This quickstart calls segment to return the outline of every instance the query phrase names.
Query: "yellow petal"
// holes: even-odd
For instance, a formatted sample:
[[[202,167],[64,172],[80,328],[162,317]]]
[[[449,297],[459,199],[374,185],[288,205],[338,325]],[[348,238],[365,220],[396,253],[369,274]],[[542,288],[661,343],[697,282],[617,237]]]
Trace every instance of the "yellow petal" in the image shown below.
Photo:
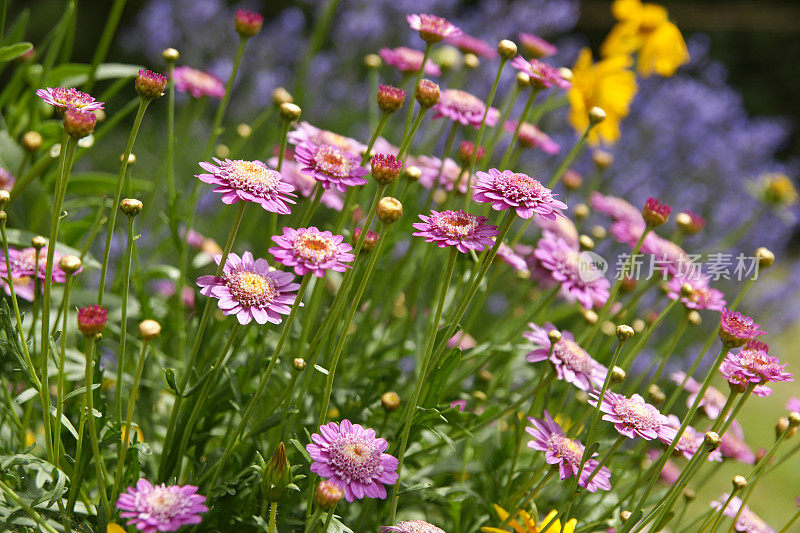
[[[646,77],[655,73],[665,77],[673,75],[679,66],[688,62],[690,58],[687,47],[680,31],[672,22],[665,22],[649,35],[645,41],[639,53],[638,64],[638,70]]]

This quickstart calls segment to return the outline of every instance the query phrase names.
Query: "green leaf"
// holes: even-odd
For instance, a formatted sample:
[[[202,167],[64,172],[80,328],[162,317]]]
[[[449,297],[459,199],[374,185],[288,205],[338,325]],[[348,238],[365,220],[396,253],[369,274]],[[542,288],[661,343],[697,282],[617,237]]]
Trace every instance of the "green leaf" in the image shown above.
[[[174,394],[178,395],[179,393],[176,385],[175,378],[175,374],[174,369],[170,368],[163,368],[165,379],[168,386]]]
[[[457,348],[447,351],[437,367],[433,369],[428,380],[428,386],[427,393],[424,400],[421,405],[424,407],[432,407],[436,405],[440,402],[442,393],[446,390],[447,383],[451,375],[461,363],[461,356],[462,352],[460,348]]]
[[[85,394],[86,389],[85,385],[81,387],[76,389],[65,395],[62,402],[65,402],[73,397]],[[92,392],[93,391],[101,386],[100,382],[91,385]]]
[[[17,43],[0,47],[0,62],[5,62],[13,60],[27,52],[33,48],[32,42],[19,42]]]
[[[16,404],[21,405],[37,395],[39,393],[33,388],[29,388],[24,391],[17,396],[14,401]]]

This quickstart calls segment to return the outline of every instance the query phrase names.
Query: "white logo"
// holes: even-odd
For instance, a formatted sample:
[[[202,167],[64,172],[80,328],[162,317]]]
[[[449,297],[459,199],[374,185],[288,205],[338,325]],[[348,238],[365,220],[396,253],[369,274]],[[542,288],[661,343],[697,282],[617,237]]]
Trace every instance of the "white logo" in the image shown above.
[[[608,263],[603,257],[596,253],[589,251],[584,251],[579,254],[578,265],[578,274],[580,279],[587,283],[593,282],[603,277],[608,269]]]

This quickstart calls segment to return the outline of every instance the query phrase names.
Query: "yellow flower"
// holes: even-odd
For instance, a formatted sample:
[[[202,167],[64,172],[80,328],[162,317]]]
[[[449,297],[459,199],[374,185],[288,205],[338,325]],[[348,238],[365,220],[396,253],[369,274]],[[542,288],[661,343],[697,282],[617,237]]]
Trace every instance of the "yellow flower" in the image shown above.
[[[516,533],[574,533],[577,522],[577,519],[571,519],[562,527],[560,520],[556,519],[548,526],[546,530],[540,530],[538,526],[535,518],[530,516],[525,510],[520,510],[517,514],[523,524],[521,524],[515,519],[510,520],[507,525]],[[509,513],[500,506],[495,504],[494,508],[501,521],[505,521],[509,517]],[[494,527],[481,527],[482,533],[508,533],[508,530]],[[557,512],[553,509],[538,525],[543,525],[547,524],[556,516]]]
[[[136,424],[132,424],[130,429],[128,432],[129,441],[133,443],[134,434],[136,437],[136,442],[144,442],[144,435],[141,429]],[[123,425],[122,430],[120,437],[122,442],[124,442],[126,425]]]
[[[107,523],[107,533],[125,533],[126,531],[123,527],[117,524],[113,523],[109,523],[108,525]]]
[[[800,197],[791,178],[784,174],[776,172],[763,174],[761,178],[764,186],[763,191],[763,198],[766,202],[783,206],[791,206],[797,204]]]
[[[620,137],[619,122],[629,114],[630,104],[638,89],[635,74],[629,70],[633,61],[631,57],[624,55],[611,56],[593,64],[591,51],[585,48],[580,52],[573,68],[572,87],[568,93],[568,98],[571,106],[570,121],[578,133],[583,133],[589,124],[589,110],[595,106],[602,108],[606,114],[605,120],[594,127],[589,138],[590,143],[597,145],[600,140],[612,144]]]
[[[669,19],[667,10],[659,5],[647,3],[643,4],[640,0],[616,0],[612,6],[612,12],[619,21],[609,33],[601,47],[601,53],[604,58],[622,54],[633,54],[638,52],[638,71],[645,77],[655,73],[662,76],[672,76],[677,68],[689,60],[689,53],[680,31]]]

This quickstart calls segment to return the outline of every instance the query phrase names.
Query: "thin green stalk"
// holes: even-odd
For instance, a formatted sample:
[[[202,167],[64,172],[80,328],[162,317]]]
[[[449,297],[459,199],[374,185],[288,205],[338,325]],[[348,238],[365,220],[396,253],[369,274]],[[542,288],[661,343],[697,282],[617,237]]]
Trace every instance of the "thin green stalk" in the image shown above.
[[[299,103],[303,102],[307,85],[307,81],[313,59],[319,51],[323,45],[337,8],[341,0],[328,0],[321,15],[316,21],[304,55],[299,67],[294,91],[296,99]]]
[[[94,413],[93,397],[94,393],[92,387],[93,381],[94,355],[96,340],[94,336],[86,338],[85,389],[86,387],[85,398],[86,415],[88,426],[88,431],[95,463],[98,490],[103,508],[106,514],[106,520],[109,520],[111,511],[109,504],[107,495],[106,472],[104,462],[100,451],[97,430]]]
[[[420,374],[417,378],[415,388],[409,403],[406,408],[405,412],[401,442],[397,456],[399,463],[397,471],[399,476],[402,472],[403,464],[413,421],[422,389],[425,383],[429,368],[431,368],[431,358],[449,287],[458,254],[456,247],[451,247],[447,265],[443,271],[437,286],[441,289],[435,311],[431,317],[425,346],[421,360]],[[399,499],[399,482],[393,488],[390,516],[389,522],[393,524],[395,520],[396,511]]]
[[[721,522],[724,518],[725,515],[724,512],[728,507],[733,498],[737,496],[741,489],[738,485],[734,485],[732,490],[728,497],[724,503],[717,512],[712,515],[714,517],[712,522],[709,524],[710,528],[710,533],[714,533]],[[704,533],[708,527],[703,527],[700,531],[700,533]],[[734,524],[736,521],[734,519]]]
[[[590,133],[595,123],[591,122],[577,143],[573,147],[567,156],[554,173],[548,185],[548,189],[553,189],[563,175],[575,159],[580,153],[587,140]]]
[[[98,66],[105,60],[111,45],[113,38],[122,15],[126,0],[115,0],[107,19],[100,39],[94,53],[87,81],[83,90],[90,93],[94,85]]]
[[[130,441],[130,433],[135,406],[140,382],[150,342],[149,338],[142,339],[142,346],[136,370],[128,399],[125,422],[122,432],[122,446],[119,452],[113,486],[112,494],[112,498],[115,498],[119,492],[124,467],[127,453]]]
[[[520,86],[515,82],[503,105],[503,110],[497,123],[495,133],[487,145],[485,157],[487,161],[491,161],[491,158],[504,130],[504,126],[508,119],[512,110],[518,99],[520,92]]]
[[[317,183],[314,188],[314,195],[312,200],[309,204],[298,227],[305,228],[309,223],[314,213],[318,207],[321,201],[322,196],[324,193],[324,189],[321,184],[322,183]]]
[[[794,523],[798,521],[799,518],[800,520],[800,509],[798,509],[798,510],[786,524],[785,526],[780,529],[778,533],[789,533]]]
[[[633,349],[629,352],[621,362],[620,366],[624,369],[627,369],[629,364],[631,364],[635,357],[647,344],[653,334],[663,320],[676,305],[680,303],[680,298],[675,300],[671,300],[657,316],[653,322],[648,328],[644,335],[640,337]]]
[[[209,156],[220,133],[222,123],[230,98],[232,90],[243,56],[248,37],[241,36],[234,60],[232,70],[226,84],[225,93],[215,113],[212,124],[209,137],[204,151],[205,157]]]
[[[433,45],[427,41],[422,61],[416,75],[414,83],[410,88],[409,93],[413,95],[422,78],[426,63],[430,55]],[[405,139],[408,135],[409,126],[410,126],[413,114],[413,110],[415,106],[414,100],[410,101],[408,112],[406,116],[403,132],[403,138]],[[420,112],[425,108],[420,105]],[[397,159],[400,159],[399,155]]]
[[[268,530],[269,533],[275,533],[276,531],[277,508],[278,506],[277,502],[271,502],[270,505],[269,517]]]
[[[116,208],[119,204],[121,197],[130,155],[144,115],[150,101],[144,98],[140,98],[140,102],[121,162],[114,199],[109,218],[100,276],[97,305],[102,305],[103,301],[111,244],[115,227],[117,212]]]
[[[122,401],[123,373],[125,364],[127,335],[127,312],[130,282],[131,264],[131,260],[135,240],[134,233],[134,216],[128,216],[126,249],[123,258],[123,275],[120,310],[121,314],[119,347],[118,352],[115,391],[115,421],[117,426],[121,425],[122,417]],[[120,442],[117,446],[118,456],[122,454],[121,448],[125,444]]]
[[[323,527],[323,533],[327,533],[329,529],[331,523],[334,516],[334,509],[330,509],[327,514]]]
[[[0,490],[10,499],[28,514],[39,526],[49,533],[58,533],[58,531],[48,524],[41,516],[38,512],[23,500],[7,485],[0,479]]]
[[[66,340],[68,329],[68,313],[71,289],[73,278],[71,271],[67,271],[65,275],[65,280],[62,306],[64,310],[62,320],[62,325],[60,337],[60,345],[58,369],[57,384],[56,415],[55,419],[56,429],[54,432],[54,464],[60,468],[63,456],[62,442],[61,437],[61,422],[63,413],[64,385],[64,374],[66,344]]]
[[[397,160],[404,161],[405,156],[410,148],[416,133],[428,109],[425,107],[421,107],[414,120],[408,135],[405,136],[398,153]],[[392,186],[396,186],[396,181]]]
[[[557,468],[551,468],[544,477],[530,493],[526,498],[526,500],[518,508],[524,510],[555,474],[557,472]],[[509,516],[500,524],[500,528],[505,527],[516,515],[516,513],[509,513]],[[545,528],[540,531],[547,531]]]
[[[505,151],[498,168],[501,170],[505,169],[507,164],[516,145],[522,125],[527,119],[534,102],[541,89],[531,88],[528,99],[521,115],[518,121],[514,132],[508,146]]]

